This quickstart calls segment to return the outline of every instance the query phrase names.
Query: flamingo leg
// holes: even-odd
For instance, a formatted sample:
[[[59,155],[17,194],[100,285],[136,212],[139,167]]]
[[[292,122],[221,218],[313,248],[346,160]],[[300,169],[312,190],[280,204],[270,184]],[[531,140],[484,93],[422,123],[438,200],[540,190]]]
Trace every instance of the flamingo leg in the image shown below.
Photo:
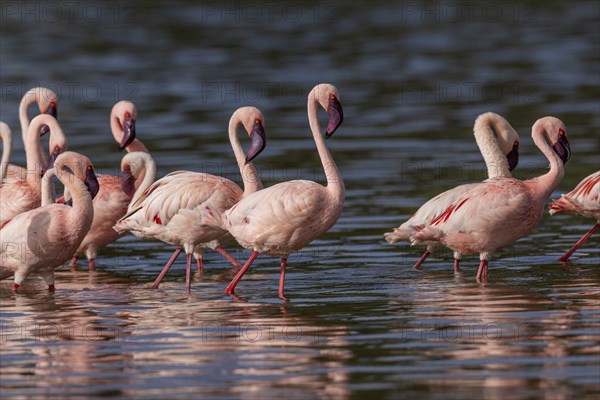
[[[456,273],[460,271],[459,266],[460,259],[456,258],[454,258],[454,272]]]
[[[50,292],[54,292],[55,290],[55,286],[54,284],[50,284],[49,286],[48,284],[48,291]]]
[[[201,258],[197,258],[196,261],[197,265],[197,269],[200,273],[203,269],[203,259]]]
[[[575,251],[580,247],[591,237],[594,232],[600,228],[600,223],[598,223],[592,227],[584,236],[580,238],[574,246],[563,256],[559,259],[559,261],[566,262]]]
[[[13,285],[12,292],[16,294],[20,286],[19,284],[15,283]]]
[[[289,300],[285,297],[284,292],[284,286],[285,276],[287,261],[287,257],[281,257],[281,268],[280,273],[279,288],[278,292],[279,298],[280,298],[286,301]]]
[[[431,253],[429,251],[425,251],[425,252],[413,267],[413,269],[420,269],[421,264],[426,260]]]
[[[193,254],[190,253],[186,254],[186,293],[191,293],[191,261],[192,255]]]
[[[242,268],[233,279],[226,288],[225,291],[226,294],[233,294],[236,286],[246,272],[249,268],[254,260],[257,258],[260,253],[256,251],[254,251],[249,258]]]
[[[69,264],[69,267],[72,267],[76,265],[78,258],[77,256],[73,256]]]
[[[170,259],[152,285],[151,288],[154,289],[158,288],[159,285],[162,280],[174,262],[181,252],[182,250],[181,248],[177,248],[173,254]]]
[[[481,260],[480,263],[477,273],[476,280],[478,281],[483,280],[487,280],[488,270],[488,261],[486,260]]]
[[[233,266],[237,268],[241,268],[242,266],[238,261],[219,245],[214,249],[218,252],[230,262]]]
[[[92,257],[89,261],[89,272],[94,272],[95,270],[95,259],[93,258]]]

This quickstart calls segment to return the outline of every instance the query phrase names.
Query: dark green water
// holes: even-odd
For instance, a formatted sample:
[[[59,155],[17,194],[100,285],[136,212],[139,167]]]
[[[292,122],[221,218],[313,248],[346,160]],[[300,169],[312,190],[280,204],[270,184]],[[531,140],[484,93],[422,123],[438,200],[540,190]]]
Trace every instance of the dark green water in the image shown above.
[[[534,233],[494,256],[487,285],[475,283],[477,257],[465,257],[461,274],[452,273],[452,253],[442,252],[431,258],[420,272],[410,269],[423,249],[386,245],[381,234],[408,218],[428,198],[460,183],[483,180],[485,170],[471,133],[476,115],[489,110],[504,115],[521,134],[521,160],[515,175],[522,180],[543,173],[548,163],[530,140],[530,127],[537,118],[551,114],[565,121],[573,152],[564,178],[552,198],[572,189],[581,179],[600,167],[600,6],[595,2],[348,2],[230,2],[219,8],[216,2],[131,2],[2,2],[0,19],[1,118],[18,133],[17,103],[28,88],[44,84],[60,94],[59,118],[72,150],[89,155],[100,172],[117,173],[121,156],[109,132],[108,115],[113,102],[125,97],[138,105],[137,135],[151,149],[161,176],[176,169],[207,171],[240,181],[226,136],[228,118],[237,107],[254,104],[264,111],[269,145],[257,161],[265,185],[296,178],[324,180],[306,119],[306,94],[318,82],[332,82],[339,88],[346,121],[328,143],[343,175],[347,190],[344,213],[329,232],[290,258],[286,283],[287,305],[277,298],[278,261],[261,256],[235,291],[246,303],[236,302],[222,292],[234,273],[218,253],[206,253],[205,272],[195,275],[191,296],[185,295],[183,258],[172,270],[158,291],[148,288],[173,250],[167,246],[126,237],[105,249],[97,259],[97,272],[60,270],[57,274],[57,292],[49,295],[36,277],[15,297],[7,280],[0,284],[1,398],[94,397],[151,398],[508,398],[597,398],[600,387],[600,252],[596,236],[565,265],[556,261],[594,222],[579,217],[546,215]],[[227,246],[239,260],[250,256],[231,242]],[[24,162],[20,140],[16,138],[15,162]]]

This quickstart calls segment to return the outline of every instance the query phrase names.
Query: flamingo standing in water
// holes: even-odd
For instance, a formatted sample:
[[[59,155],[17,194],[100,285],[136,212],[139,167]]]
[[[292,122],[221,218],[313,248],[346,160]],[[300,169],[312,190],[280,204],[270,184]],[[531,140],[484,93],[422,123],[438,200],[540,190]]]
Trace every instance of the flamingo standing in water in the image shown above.
[[[342,211],[345,195],[345,189],[342,177],[328,149],[320,129],[317,116],[317,109],[320,104],[330,116],[324,137],[329,138],[343,121],[343,112],[337,88],[329,84],[319,84],[312,89],[308,97],[308,112],[310,128],[327,178],[327,186],[305,180],[296,180],[280,183],[246,196],[230,209],[222,213],[215,209],[205,206],[203,212],[213,219],[214,223],[223,227],[244,247],[253,251],[250,257],[224,291],[232,296],[237,284],[260,253],[281,258],[279,288],[279,297],[285,300],[284,291],[285,273],[288,255],[302,248],[332,227],[338,219]]]
[[[229,123],[229,137],[244,184],[244,190],[228,179],[204,173],[185,171],[177,171],[169,174],[154,183],[134,202],[130,205],[130,212],[114,226],[117,231],[129,231],[142,239],[157,239],[178,247],[151,287],[156,289],[183,248],[186,254],[186,286],[188,293],[191,288],[191,255],[195,255],[198,261],[198,268],[202,269],[202,247],[206,246],[219,252],[234,265],[240,267],[239,263],[222,248],[217,240],[226,235],[227,231],[215,226],[209,226],[200,213],[201,208],[209,206],[218,212],[222,212],[230,208],[243,198],[262,188],[262,184],[251,161],[264,149],[266,143],[263,114],[256,107],[242,107],[234,112]],[[251,138],[251,147],[246,157],[237,134],[237,127],[242,124]]]
[[[495,113],[487,112],[477,117],[474,126],[474,135],[487,167],[488,178],[505,177],[511,177],[511,172],[518,164],[519,135],[505,118]],[[409,241],[412,236],[425,226],[430,224],[434,218],[445,210],[465,193],[478,185],[479,184],[464,184],[444,192],[431,199],[421,206],[411,218],[392,231],[384,234],[386,241],[391,244],[402,241]],[[428,241],[426,251],[413,267],[417,269],[434,250],[442,245],[439,241]],[[460,252],[454,252],[454,271],[458,272],[459,268]]]
[[[0,187],[0,227],[20,213],[39,207],[41,203],[41,192],[40,179],[43,174],[43,168],[46,164],[43,161],[39,145],[40,137],[39,133],[44,125],[49,126],[50,132],[50,162],[52,163],[57,156],[66,150],[67,146],[66,138],[56,119],[50,115],[46,114],[40,114],[33,119],[30,125],[26,145],[27,167],[28,172],[25,180],[19,180],[5,181]]]
[[[44,179],[49,180],[53,174],[67,187],[72,195],[73,203],[72,207],[62,204],[53,204],[35,209],[18,215],[0,229],[0,279],[6,279],[14,274],[13,292],[16,292],[26,277],[32,273],[37,273],[42,276],[51,291],[54,291],[54,269],[69,259],[91,226],[93,215],[92,199],[99,189],[92,164],[87,157],[71,152],[66,152],[57,157],[54,167],[48,171]],[[44,198],[49,197],[46,192]]]
[[[488,264],[492,254],[498,249],[509,245],[530,233],[539,223],[542,218],[545,202],[562,179],[564,174],[564,165],[571,156],[570,147],[563,122],[553,117],[545,117],[536,121],[532,128],[532,137],[534,142],[551,163],[549,172],[539,177],[524,181],[506,177],[499,177],[487,180],[466,192],[428,225],[412,237],[414,243],[436,240],[455,251],[465,254],[480,253],[480,263],[477,275],[477,281],[487,280]],[[553,143],[552,148],[546,141]]]
[[[562,213],[573,214],[595,219],[596,223],[568,252],[558,260],[566,262],[575,251],[585,243],[600,226],[600,170],[585,178],[570,192],[561,196],[561,198],[553,201],[549,206],[550,214]]]
[[[131,189],[123,190],[120,177],[104,174],[97,175],[100,186],[100,190],[93,202],[95,212],[92,227],[71,259],[70,266],[74,266],[81,255],[85,254],[88,260],[89,271],[94,271],[96,258],[98,249],[103,247],[115,241],[125,235],[118,233],[112,228],[120,218],[126,214],[133,193]],[[113,106],[110,116],[111,131],[121,150],[125,149],[129,152],[137,152],[150,153],[145,145],[137,139],[135,125],[137,118],[137,110],[134,104],[128,101],[119,101]],[[156,168],[151,156],[149,161],[146,157],[141,169],[136,166],[137,172],[133,191],[144,181],[144,189],[154,181],[156,173]]]
[[[44,87],[36,87],[27,91],[23,97],[19,105],[19,116],[22,139],[26,148],[27,139],[30,123],[28,112],[29,106],[35,102],[38,106],[40,114],[47,114],[57,118],[58,98],[52,90]],[[27,176],[27,169],[20,166],[10,164],[7,168],[5,180],[10,181],[14,181],[25,180]],[[43,151],[39,140],[37,145],[44,161],[44,165],[47,164],[47,157]],[[49,132],[49,127],[45,124],[38,133],[42,136]],[[8,159],[5,161],[8,163]]]

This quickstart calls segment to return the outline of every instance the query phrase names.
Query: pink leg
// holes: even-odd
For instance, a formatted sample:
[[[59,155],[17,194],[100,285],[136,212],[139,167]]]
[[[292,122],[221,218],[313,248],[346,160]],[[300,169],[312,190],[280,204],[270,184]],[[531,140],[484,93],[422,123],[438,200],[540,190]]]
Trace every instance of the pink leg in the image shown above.
[[[254,251],[251,255],[250,257],[242,268],[226,288],[225,291],[226,294],[233,294],[236,286],[246,272],[249,268],[254,260],[258,257],[259,253],[260,252]]]
[[[196,261],[197,265],[197,269],[200,273],[203,269],[203,262],[202,258],[197,258]]]
[[[181,248],[177,248],[171,257],[171,258],[165,266],[155,281],[150,288],[154,289],[158,288],[159,285],[162,280],[174,262],[181,252],[182,250]]]
[[[20,286],[19,284],[15,283],[13,285],[12,292],[16,294]]]
[[[242,266],[238,261],[225,250],[219,245],[214,249],[218,252],[230,262],[233,266],[237,268],[241,268]]]
[[[280,298],[286,301],[289,300],[285,297],[284,292],[284,288],[285,274],[287,262],[287,257],[281,257],[281,268],[280,272],[279,289],[278,293]]]
[[[186,254],[186,293],[191,293],[191,262],[192,254],[190,253],[191,254]]]
[[[599,223],[595,225],[574,245],[564,256],[562,256],[559,260],[559,261],[566,262],[575,251],[580,247],[591,237],[594,232],[600,228],[600,223]]]
[[[480,263],[477,273],[476,280],[478,281],[483,280],[487,280],[488,261],[486,260],[481,260]]]
[[[460,271],[459,268],[459,264],[460,260],[458,258],[454,258],[454,272],[456,273]]]
[[[49,285],[48,286],[48,291],[50,292],[54,292],[55,290],[55,285],[53,284]]]
[[[69,267],[72,267],[76,265],[78,259],[79,258],[75,256],[73,257],[72,258],[70,262]]]
[[[426,260],[431,253],[429,251],[425,251],[425,252],[422,256],[413,267],[413,269],[419,269],[421,264]]]
[[[89,260],[89,272],[94,272],[95,270],[95,258],[94,260],[93,258]]]

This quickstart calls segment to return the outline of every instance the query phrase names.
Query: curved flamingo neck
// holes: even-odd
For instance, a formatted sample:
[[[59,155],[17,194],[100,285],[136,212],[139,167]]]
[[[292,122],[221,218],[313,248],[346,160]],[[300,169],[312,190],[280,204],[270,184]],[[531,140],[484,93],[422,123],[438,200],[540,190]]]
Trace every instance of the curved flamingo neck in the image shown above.
[[[491,114],[487,114],[482,117],[478,118],[474,127],[474,135],[478,146],[486,164],[487,170],[488,178],[505,177],[512,177],[507,158],[501,151],[498,136],[505,135],[501,138],[508,141],[506,129],[514,129],[507,127],[505,121],[503,121],[495,115]],[[496,136],[495,132],[499,135]]]
[[[24,96],[19,105],[19,119],[20,123],[23,142],[25,144],[27,141],[27,136],[30,124],[30,120],[28,114],[28,109],[31,104],[39,102],[39,95],[37,91],[27,92]]]
[[[56,168],[51,168],[45,173],[42,179],[41,190],[41,206],[43,207],[55,203],[55,194],[54,185],[51,179],[56,176]]]
[[[262,182],[257,172],[253,162],[245,163],[246,155],[240,143],[237,131],[238,126],[242,123],[240,116],[236,113],[232,117],[230,120],[228,130],[230,143],[232,147],[240,172],[244,185],[243,192],[244,196],[246,195],[263,189]]]
[[[126,151],[129,152],[141,152],[149,154],[149,151],[145,145],[141,141],[136,138],[126,147]]]
[[[50,135],[52,135],[60,129],[55,119],[49,115],[42,114],[32,122],[28,129],[27,139],[25,143],[26,160],[27,168],[27,180],[36,184],[46,163],[43,157],[40,142],[40,130],[43,125],[48,125],[50,129]]]
[[[548,135],[547,131],[543,126],[535,124],[533,130],[532,137],[535,144],[550,162],[550,168],[547,173],[536,178],[526,181],[529,186],[532,187],[533,195],[537,205],[543,208],[546,201],[563,178],[564,174],[564,164],[560,158],[547,142]]]
[[[154,182],[156,175],[156,165],[152,158],[148,155],[139,158],[142,162],[142,167],[140,173],[138,177],[143,175],[142,181],[137,188],[131,201],[130,200],[130,204],[135,204],[142,195],[145,190]]]
[[[7,127],[6,130],[2,129],[1,136],[3,144],[2,158],[0,162],[0,186],[5,179],[12,150],[12,134]]]
[[[326,177],[327,181],[327,189],[338,201],[343,202],[345,194],[345,188],[343,180],[338,168],[326,144],[319,125],[317,113],[320,104],[315,97],[315,91],[313,91],[309,94],[307,107],[308,111],[309,124]]]

